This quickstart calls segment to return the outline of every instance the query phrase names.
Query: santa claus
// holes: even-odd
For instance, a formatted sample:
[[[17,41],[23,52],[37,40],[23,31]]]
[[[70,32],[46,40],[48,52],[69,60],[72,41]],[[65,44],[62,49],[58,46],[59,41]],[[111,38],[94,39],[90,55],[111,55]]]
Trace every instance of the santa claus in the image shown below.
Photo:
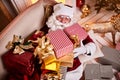
[[[78,18],[77,20],[74,16],[75,15],[74,13],[75,11],[73,7],[66,5],[65,5],[61,3],[60,4],[56,4],[53,9],[54,11],[52,15],[51,15],[46,23],[49,29],[49,31],[54,31],[58,29],[63,29],[72,25],[77,22]],[[83,71],[83,66],[80,62],[80,59],[78,57],[79,55],[83,55],[88,56],[94,55],[94,54],[96,50],[96,46],[92,39],[89,37],[89,34],[86,39],[85,37],[85,39],[80,41],[81,46],[76,48],[73,50],[74,54],[74,64],[72,68],[68,68],[68,70],[65,77],[65,80],[79,80],[81,78]]]

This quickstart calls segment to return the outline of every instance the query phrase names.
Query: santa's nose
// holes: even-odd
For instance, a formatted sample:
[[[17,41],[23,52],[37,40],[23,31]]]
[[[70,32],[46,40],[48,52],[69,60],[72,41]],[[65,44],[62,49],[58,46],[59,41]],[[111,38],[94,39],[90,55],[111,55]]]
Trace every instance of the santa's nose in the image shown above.
[[[69,21],[64,18],[62,18],[61,21],[61,23],[69,23],[67,22]]]

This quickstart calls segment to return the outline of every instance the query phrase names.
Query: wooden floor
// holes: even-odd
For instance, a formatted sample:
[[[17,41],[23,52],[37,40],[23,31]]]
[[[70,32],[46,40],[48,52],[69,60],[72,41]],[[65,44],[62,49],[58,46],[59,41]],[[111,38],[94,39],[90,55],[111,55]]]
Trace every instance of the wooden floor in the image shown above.
[[[116,13],[112,11],[107,11],[103,9],[99,11],[101,12],[97,13],[97,11],[95,9],[94,4],[95,0],[86,0],[86,4],[89,4],[91,12],[87,17],[81,19],[80,18],[78,23],[83,27],[87,24],[89,24],[99,22],[105,22],[110,20],[110,18],[114,15],[116,15]],[[97,40],[99,45],[102,46],[106,46],[115,47],[115,45],[113,45],[113,42],[111,33],[106,33],[105,36],[101,36],[101,34],[97,33],[95,33],[96,40]],[[116,44],[120,39],[120,33],[118,32],[117,31],[116,38]]]

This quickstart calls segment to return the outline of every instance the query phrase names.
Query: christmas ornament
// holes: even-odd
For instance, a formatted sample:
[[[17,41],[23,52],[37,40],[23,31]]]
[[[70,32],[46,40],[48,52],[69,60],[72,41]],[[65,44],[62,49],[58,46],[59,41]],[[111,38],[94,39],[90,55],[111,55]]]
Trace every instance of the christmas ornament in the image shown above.
[[[76,7],[80,8],[85,4],[85,0],[76,0]]]
[[[86,4],[82,6],[81,11],[82,13],[81,18],[87,17],[90,13],[90,6]]]

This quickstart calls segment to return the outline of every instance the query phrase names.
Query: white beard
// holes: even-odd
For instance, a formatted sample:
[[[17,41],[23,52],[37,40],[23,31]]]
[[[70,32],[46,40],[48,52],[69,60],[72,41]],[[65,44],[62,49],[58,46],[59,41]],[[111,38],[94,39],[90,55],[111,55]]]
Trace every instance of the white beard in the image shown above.
[[[58,29],[63,29],[70,26],[76,22],[75,20],[71,19],[72,20],[68,23],[62,23],[57,20],[56,19],[56,15],[53,14],[48,20],[46,23],[49,29],[50,30],[54,31]]]

